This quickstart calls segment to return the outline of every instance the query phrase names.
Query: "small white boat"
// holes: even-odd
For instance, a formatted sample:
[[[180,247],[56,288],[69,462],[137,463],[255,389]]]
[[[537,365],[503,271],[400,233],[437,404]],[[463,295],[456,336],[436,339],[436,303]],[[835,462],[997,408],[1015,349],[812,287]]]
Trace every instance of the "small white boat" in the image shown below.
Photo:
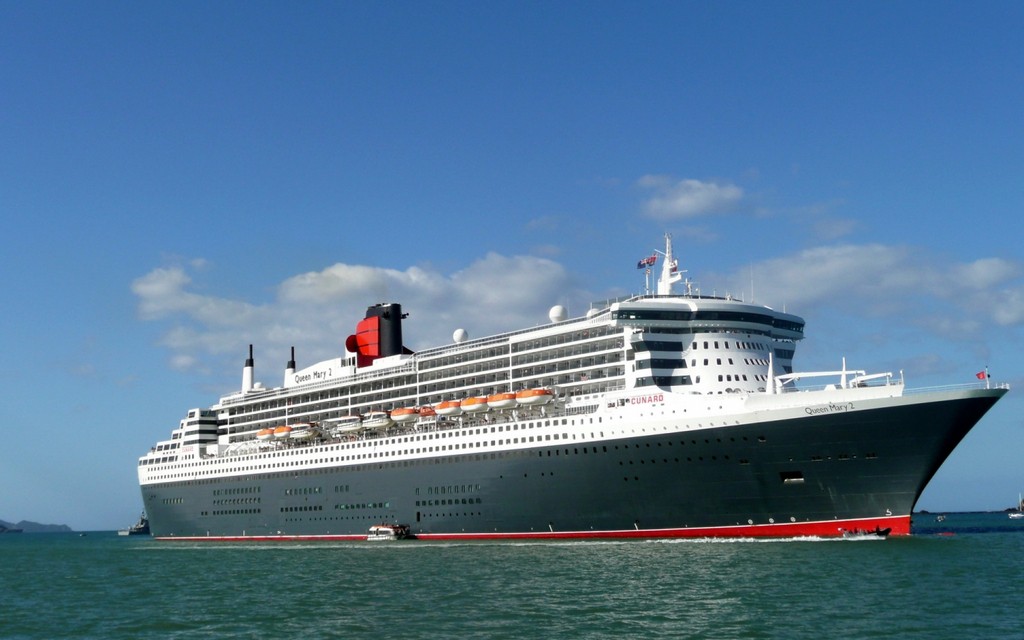
[[[1020,493],[1018,496],[1018,500],[1017,511],[1008,511],[1008,517],[1011,519],[1024,519],[1024,498]]]
[[[413,538],[408,525],[398,524],[381,524],[379,525],[374,525],[370,527],[367,535],[367,541],[390,541]]]
[[[370,411],[365,414],[362,423],[363,427],[367,429],[382,429],[392,425],[393,421],[387,411]]]
[[[309,440],[314,438],[318,433],[316,426],[310,423],[295,423],[297,424],[290,425],[292,429],[290,433],[290,439],[295,440]]]
[[[349,433],[362,429],[363,428],[361,415],[348,415],[332,419],[328,422],[334,423],[330,430],[334,435]]]

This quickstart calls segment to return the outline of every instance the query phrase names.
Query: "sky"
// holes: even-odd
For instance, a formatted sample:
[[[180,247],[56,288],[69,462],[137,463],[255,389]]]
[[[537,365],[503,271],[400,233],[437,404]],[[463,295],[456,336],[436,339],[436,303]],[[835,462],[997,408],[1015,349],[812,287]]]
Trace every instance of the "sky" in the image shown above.
[[[794,365],[801,370],[857,369],[902,372],[909,388],[968,383],[984,368],[1012,390],[961,443],[925,491],[917,507],[934,511],[1006,509],[1023,489],[1024,233],[1024,6],[1018,2],[504,2],[81,2],[0,0],[0,294],[3,298],[0,517],[100,530],[129,526],[141,510],[136,461],[193,407],[207,407],[239,387],[248,345],[254,344],[257,381],[278,386],[292,345],[300,368],[342,355],[344,342],[369,305],[390,300],[404,305],[406,345],[414,349],[447,343],[457,327],[476,337],[543,323],[555,303],[583,316],[592,301],[643,291],[644,279],[635,266],[671,233],[680,266],[704,293],[730,294],[800,315],[808,322]]]

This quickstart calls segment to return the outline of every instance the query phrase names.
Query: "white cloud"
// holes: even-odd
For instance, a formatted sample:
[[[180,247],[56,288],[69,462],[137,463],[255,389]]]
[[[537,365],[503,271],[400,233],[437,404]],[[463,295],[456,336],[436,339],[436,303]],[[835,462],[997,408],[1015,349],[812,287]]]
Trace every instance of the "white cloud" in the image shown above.
[[[975,289],[993,287],[1020,275],[1021,271],[1020,265],[1001,258],[986,258],[962,265],[953,265],[951,272],[953,278],[959,286]]]
[[[143,319],[153,320],[183,313],[201,322],[213,325],[234,324],[241,320],[251,319],[257,311],[256,307],[247,303],[209,297],[189,292],[185,289],[193,282],[181,267],[157,268],[132,282],[132,290],[140,300],[139,313]]]
[[[1024,286],[1017,286],[1002,292],[995,304],[995,311],[994,318],[996,322],[1004,326],[1019,325],[1024,325]]]
[[[733,184],[701,181],[693,179],[678,180],[665,175],[647,175],[639,179],[637,185],[654,193],[645,204],[645,210],[648,216],[660,220],[667,220],[691,218],[707,214],[724,212],[732,209],[742,200],[744,193],[741,188]]]
[[[752,269],[756,301],[778,308],[797,309],[802,316],[817,308],[828,308],[849,314],[852,322],[869,317],[887,317],[903,326],[915,325],[927,327],[937,334],[953,335],[959,332],[972,332],[994,323],[1006,326],[1024,323],[1024,286],[1017,280],[1022,272],[1021,265],[1004,259],[986,258],[967,263],[950,263],[911,247],[879,244],[847,244],[812,248],[788,257],[771,259],[745,268],[723,279],[738,292],[750,290]]]

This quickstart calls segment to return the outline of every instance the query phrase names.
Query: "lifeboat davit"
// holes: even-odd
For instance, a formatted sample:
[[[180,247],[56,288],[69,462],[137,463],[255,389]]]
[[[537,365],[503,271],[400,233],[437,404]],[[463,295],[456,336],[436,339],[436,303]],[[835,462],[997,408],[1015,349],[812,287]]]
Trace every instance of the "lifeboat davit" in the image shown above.
[[[516,393],[510,392],[502,392],[487,396],[487,402],[488,406],[493,409],[504,409],[514,407],[517,403]]]
[[[462,410],[468,413],[473,413],[487,411],[490,407],[488,406],[487,397],[483,396],[476,397],[472,397],[464,399],[461,404]]]
[[[282,440],[286,439],[290,437],[292,431],[292,427],[286,425],[282,425],[274,428],[274,438],[278,440]]]
[[[541,405],[549,403],[553,398],[553,393],[550,389],[544,388],[535,388],[518,391],[516,394],[516,399],[519,404],[526,405]]]
[[[371,411],[366,413],[363,419],[363,427],[370,429],[381,429],[392,425],[393,421],[387,411]]]
[[[418,410],[419,409],[406,407],[407,408],[402,408],[394,409],[391,413],[391,417],[395,422],[404,423],[412,422],[418,419],[420,414]]]
[[[447,400],[440,403],[434,407],[436,414],[443,416],[454,416],[462,413],[461,401],[457,400]]]
[[[266,441],[270,440],[274,438],[274,429],[270,428],[259,429],[256,436],[259,441]]]

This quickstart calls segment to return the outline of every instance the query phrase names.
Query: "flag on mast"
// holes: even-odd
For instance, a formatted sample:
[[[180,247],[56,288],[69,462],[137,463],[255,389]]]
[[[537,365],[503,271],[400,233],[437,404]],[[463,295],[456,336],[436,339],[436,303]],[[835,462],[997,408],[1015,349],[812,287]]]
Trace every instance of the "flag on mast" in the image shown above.
[[[643,269],[647,267],[653,266],[656,262],[657,258],[657,253],[652,255],[641,259],[637,264],[637,269]]]

